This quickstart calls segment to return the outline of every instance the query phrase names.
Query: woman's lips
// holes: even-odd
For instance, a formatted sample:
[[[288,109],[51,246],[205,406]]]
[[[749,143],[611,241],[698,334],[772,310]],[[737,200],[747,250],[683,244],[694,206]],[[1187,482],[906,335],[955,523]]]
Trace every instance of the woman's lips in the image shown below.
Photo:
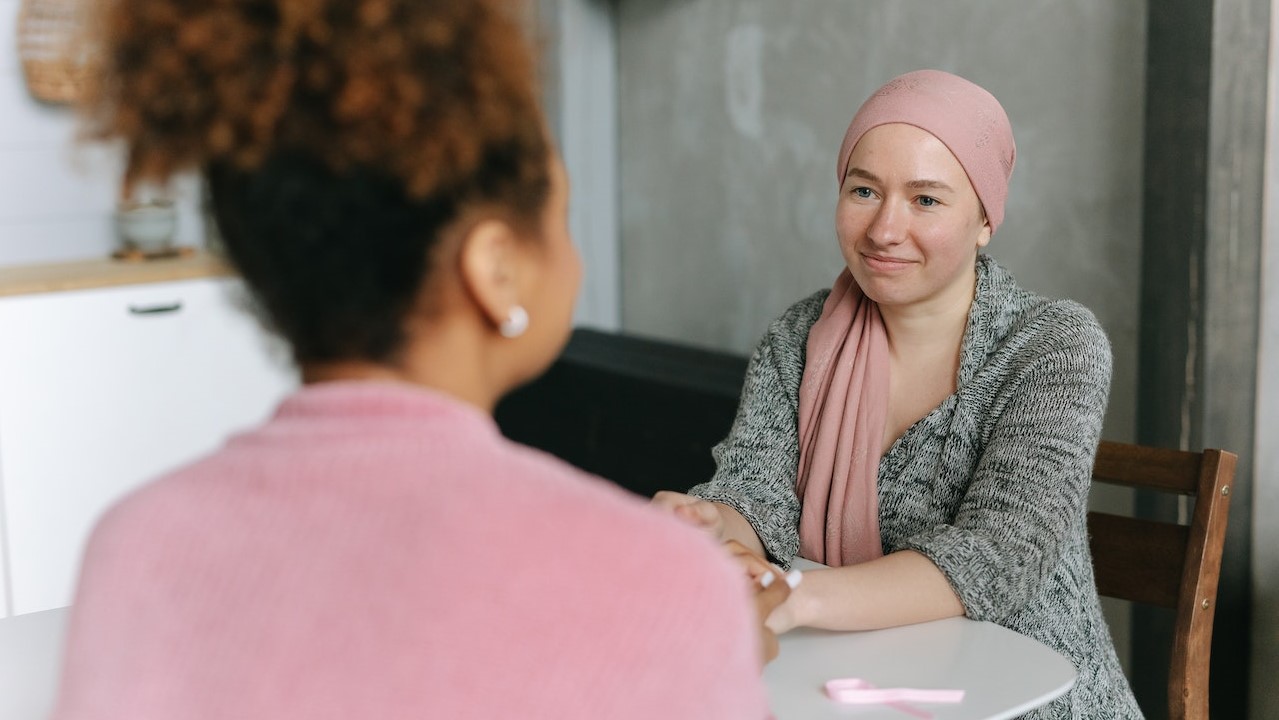
[[[896,258],[863,254],[862,257],[865,264],[871,269],[880,272],[891,272],[902,271],[914,263],[912,261]]]

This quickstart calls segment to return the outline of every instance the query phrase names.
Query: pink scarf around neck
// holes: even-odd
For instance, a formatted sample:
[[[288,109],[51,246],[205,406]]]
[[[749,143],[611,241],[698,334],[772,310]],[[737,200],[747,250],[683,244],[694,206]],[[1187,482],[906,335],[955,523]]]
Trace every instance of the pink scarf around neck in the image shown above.
[[[800,556],[834,567],[861,563],[883,555],[879,531],[877,485],[879,461],[887,412],[890,371],[886,330],[877,304],[864,295],[846,268],[836,281],[808,337],[806,360],[799,396],[800,458],[796,489],[801,500]]]

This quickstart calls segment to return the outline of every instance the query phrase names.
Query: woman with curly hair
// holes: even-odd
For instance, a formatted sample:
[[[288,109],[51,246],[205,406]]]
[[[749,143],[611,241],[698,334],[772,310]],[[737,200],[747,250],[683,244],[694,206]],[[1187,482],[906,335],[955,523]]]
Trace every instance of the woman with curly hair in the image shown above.
[[[787,597],[786,582],[752,594],[739,568],[708,538],[600,480],[501,437],[490,415],[500,396],[546,369],[566,341],[581,268],[566,227],[567,183],[536,102],[533,58],[513,6],[494,0],[111,0],[100,15],[101,71],[85,110],[91,136],[121,141],[127,152],[126,189],[194,168],[204,176],[230,261],[242,275],[270,325],[289,342],[304,383],[264,425],[234,437],[218,451],[148,485],[108,511],[87,546],[72,618],[55,720],[269,718],[759,718],[768,714],[759,674],[760,617]]]

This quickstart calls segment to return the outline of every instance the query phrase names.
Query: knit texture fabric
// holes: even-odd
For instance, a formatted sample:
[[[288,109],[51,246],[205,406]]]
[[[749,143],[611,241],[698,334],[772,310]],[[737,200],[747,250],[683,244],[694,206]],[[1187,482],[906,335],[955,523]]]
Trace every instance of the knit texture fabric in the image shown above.
[[[265,426],[235,438],[215,454],[142,489],[109,511],[90,539],[72,618],[56,720],[291,720],[529,718],[545,720],[763,718],[769,714],[759,669],[755,614],[741,570],[708,537],[616,488],[539,452],[505,441],[491,418],[446,396],[403,384],[357,382],[320,384],[299,390]]]
[[[885,554],[911,548],[930,558],[947,578],[971,619],[996,623],[1040,641],[1067,657],[1079,671],[1076,685],[1067,695],[1029,714],[1028,718],[1142,718],[1117,658],[1097,597],[1087,534],[1086,514],[1092,467],[1108,396],[1112,363],[1108,338],[1091,313],[1073,301],[1049,300],[1018,288],[1010,274],[985,255],[979,257],[976,295],[962,344],[957,391],[905,432],[881,459],[878,489],[880,530]],[[798,460],[797,409],[808,331],[820,315],[825,289],[793,305],[772,324],[751,358],[736,420],[728,437],[713,450],[718,469],[711,481],[689,490],[693,495],[730,505],[747,517],[773,559],[788,566],[798,550],[799,503],[794,489]]]

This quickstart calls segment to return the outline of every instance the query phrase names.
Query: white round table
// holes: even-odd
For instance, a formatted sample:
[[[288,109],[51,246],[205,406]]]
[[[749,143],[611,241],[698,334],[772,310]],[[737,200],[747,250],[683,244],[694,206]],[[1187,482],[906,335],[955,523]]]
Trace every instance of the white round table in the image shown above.
[[[964,701],[955,705],[910,703],[938,720],[991,720],[1014,717],[1065,693],[1073,684],[1076,671],[1065,658],[1036,641],[996,625],[957,618],[872,632],[839,633],[800,628],[780,637],[780,656],[764,670],[773,710],[778,720],[818,720],[822,718],[844,718],[905,720],[913,715],[898,708],[882,706],[841,706],[826,698],[823,688],[826,679],[857,676],[879,686],[966,690]],[[56,687],[59,660],[68,610],[64,608],[0,620],[0,718],[7,720],[41,720],[48,713]],[[812,564],[796,563],[801,569],[818,567]]]
[[[910,713],[912,708],[938,720],[996,720],[1015,717],[1059,697],[1073,686],[1077,671],[1066,658],[1039,642],[998,625],[961,618],[948,619],[876,631],[856,632],[835,632],[801,628],[779,637],[780,654],[763,672],[777,720],[818,720],[824,718],[892,719],[897,720],[920,716]],[[828,679],[858,677],[880,688],[964,689],[963,701],[957,704],[908,703],[909,708],[875,705],[841,705],[827,698],[823,687]],[[821,566],[798,560],[795,567],[811,569]]]

